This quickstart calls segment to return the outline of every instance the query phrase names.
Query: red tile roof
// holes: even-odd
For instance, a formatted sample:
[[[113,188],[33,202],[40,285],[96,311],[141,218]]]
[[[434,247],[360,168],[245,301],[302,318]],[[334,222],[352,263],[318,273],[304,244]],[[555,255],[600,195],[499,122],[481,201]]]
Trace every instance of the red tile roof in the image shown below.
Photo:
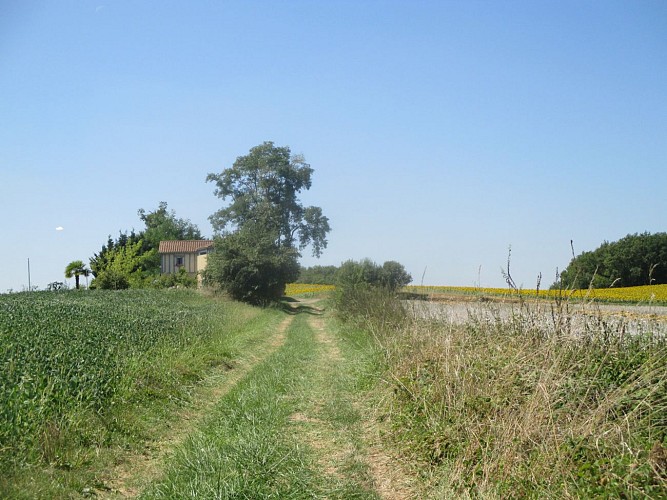
[[[213,246],[213,240],[168,240],[166,241],[160,241],[158,252],[161,253],[192,253]]]

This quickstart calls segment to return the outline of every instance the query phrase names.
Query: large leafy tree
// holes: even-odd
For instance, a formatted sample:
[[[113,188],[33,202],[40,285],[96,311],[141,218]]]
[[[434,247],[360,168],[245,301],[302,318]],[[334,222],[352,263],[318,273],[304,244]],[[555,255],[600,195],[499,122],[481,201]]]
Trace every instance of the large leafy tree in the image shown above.
[[[209,258],[208,280],[218,283],[235,297],[251,302],[262,302],[278,298],[283,293],[285,284],[298,278],[298,259],[300,252],[310,245],[314,256],[319,257],[327,244],[326,236],[330,230],[328,219],[317,206],[303,207],[298,195],[304,190],[310,189],[313,170],[301,155],[292,155],[289,147],[277,147],[270,141],[250,149],[247,155],[238,157],[233,166],[218,174],[209,174],[206,180],[215,184],[215,195],[230,203],[209,217],[217,236],[216,250]]]
[[[153,248],[157,248],[161,240],[180,240],[203,239],[199,228],[188,219],[178,218],[173,210],[169,211],[167,202],[160,202],[157,210],[150,212],[146,212],[143,208],[138,210],[139,217],[145,225],[145,229],[142,234],[142,238],[146,244]]]
[[[256,304],[264,305],[281,297],[284,293],[286,283],[295,281],[299,274],[298,253],[294,248],[276,245],[274,237],[263,231],[261,227],[250,224],[215,240],[215,251],[209,255],[205,278],[218,284],[234,299]]]

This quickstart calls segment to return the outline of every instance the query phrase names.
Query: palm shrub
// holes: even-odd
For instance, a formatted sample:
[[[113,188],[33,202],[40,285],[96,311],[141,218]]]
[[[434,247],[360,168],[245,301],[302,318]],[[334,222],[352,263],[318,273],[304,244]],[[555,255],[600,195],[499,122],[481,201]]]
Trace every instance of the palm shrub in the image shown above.
[[[69,263],[65,270],[65,277],[70,278],[75,277],[75,286],[77,290],[80,288],[80,276],[88,277],[90,275],[90,271],[81,260],[77,260]]]

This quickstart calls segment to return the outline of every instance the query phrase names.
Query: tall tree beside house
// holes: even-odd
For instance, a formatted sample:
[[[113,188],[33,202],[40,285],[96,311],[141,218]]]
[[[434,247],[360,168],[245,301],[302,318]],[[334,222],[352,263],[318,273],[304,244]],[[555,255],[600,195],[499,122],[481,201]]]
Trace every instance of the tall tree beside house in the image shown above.
[[[75,277],[75,285],[76,289],[80,289],[80,276],[88,277],[91,272],[81,260],[75,260],[68,264],[65,270],[65,277],[69,279],[70,278]]]
[[[145,228],[142,233],[142,237],[146,245],[152,248],[159,248],[159,241],[172,240],[199,240],[203,238],[199,228],[188,219],[178,218],[173,210],[169,211],[168,206],[166,202],[160,202],[157,210],[150,212],[146,212],[143,208],[138,210],[139,218],[145,223]]]
[[[292,155],[289,147],[277,147],[269,141],[250,149],[249,154],[238,157],[233,166],[218,174],[208,174],[206,181],[215,183],[214,195],[230,203],[209,217],[216,234],[215,251],[209,255],[206,277],[208,282],[218,284],[235,298],[249,302],[262,303],[279,298],[284,292],[285,284],[298,278],[300,252],[310,245],[314,256],[319,256],[328,243],[326,237],[330,229],[328,219],[317,206],[304,207],[299,199],[299,192],[310,189],[313,170],[302,155]]]

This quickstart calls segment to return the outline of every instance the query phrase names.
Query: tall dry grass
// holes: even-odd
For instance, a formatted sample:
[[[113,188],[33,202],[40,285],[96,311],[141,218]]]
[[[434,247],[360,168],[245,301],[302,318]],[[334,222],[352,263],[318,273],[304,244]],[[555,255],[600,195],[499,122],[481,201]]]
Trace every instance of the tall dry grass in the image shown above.
[[[355,306],[356,322],[373,334],[384,351],[388,365],[387,397],[381,411],[391,427],[391,438],[423,475],[429,491],[436,496],[529,497],[597,497],[658,498],[667,496],[667,344],[664,336],[650,329],[630,333],[620,324],[603,321],[575,321],[566,301],[544,306],[522,302],[508,315],[501,315],[491,302],[489,315],[471,309],[469,319],[462,324],[422,317],[407,308],[400,322],[396,317],[396,308],[377,298]],[[386,320],[386,311],[391,311],[391,321]]]

